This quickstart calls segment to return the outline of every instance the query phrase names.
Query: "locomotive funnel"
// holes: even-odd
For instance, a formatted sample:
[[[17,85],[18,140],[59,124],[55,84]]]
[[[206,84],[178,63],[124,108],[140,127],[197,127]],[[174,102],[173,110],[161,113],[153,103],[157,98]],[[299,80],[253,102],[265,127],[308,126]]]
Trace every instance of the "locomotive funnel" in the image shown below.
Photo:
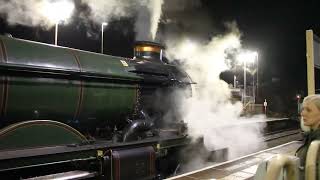
[[[164,46],[158,43],[146,41],[137,41],[134,46],[134,59],[138,59],[151,61],[162,62],[163,60],[163,54]]]

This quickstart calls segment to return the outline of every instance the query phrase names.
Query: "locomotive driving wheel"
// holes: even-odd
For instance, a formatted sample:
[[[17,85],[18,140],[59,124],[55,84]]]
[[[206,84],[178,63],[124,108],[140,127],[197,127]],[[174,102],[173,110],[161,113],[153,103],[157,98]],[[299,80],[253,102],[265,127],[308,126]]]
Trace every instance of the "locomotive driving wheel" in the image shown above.
[[[6,127],[0,130],[0,149],[15,149],[37,147],[41,147],[61,145],[72,144],[80,144],[88,142],[85,136],[75,129],[63,123],[55,121],[49,120],[34,120],[30,121],[25,121],[16,123]]]

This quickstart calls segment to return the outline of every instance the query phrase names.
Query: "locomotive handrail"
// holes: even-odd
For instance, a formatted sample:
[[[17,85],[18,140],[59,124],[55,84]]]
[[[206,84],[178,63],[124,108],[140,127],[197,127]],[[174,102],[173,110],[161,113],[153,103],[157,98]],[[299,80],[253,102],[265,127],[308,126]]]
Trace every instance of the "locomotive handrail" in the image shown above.
[[[278,180],[278,178],[282,169],[285,169],[287,172],[287,179],[292,180],[298,180],[299,178],[299,174],[297,161],[294,159],[297,157],[287,155],[279,154],[269,160],[268,163],[267,172],[265,178],[265,180]]]
[[[128,72],[136,73],[139,74],[154,75],[168,77],[169,75],[164,73],[154,72],[137,70],[129,70]]]
[[[317,160],[319,156],[320,141],[318,140],[311,142],[310,146],[309,146],[306,158],[305,173],[306,180],[316,180]]]
[[[1,63],[0,61],[0,68],[1,70],[10,71],[27,72],[32,73],[51,74],[68,76],[87,77],[101,79],[113,79],[122,80],[139,81],[143,78],[141,77],[133,77],[135,78],[117,76],[112,74],[106,73],[101,73],[89,71],[79,71],[72,69],[66,69],[47,67],[30,65],[26,65],[7,63]]]

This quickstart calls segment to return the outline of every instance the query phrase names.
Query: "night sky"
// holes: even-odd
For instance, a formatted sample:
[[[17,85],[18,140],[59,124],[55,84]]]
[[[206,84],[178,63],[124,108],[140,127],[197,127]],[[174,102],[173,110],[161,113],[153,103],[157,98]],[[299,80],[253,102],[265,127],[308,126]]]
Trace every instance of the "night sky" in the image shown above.
[[[265,71],[265,76],[278,77],[284,83],[288,83],[288,88],[304,89],[306,78],[305,73],[306,66],[305,49],[305,31],[309,29],[313,29],[315,34],[319,34],[320,27],[318,23],[318,19],[320,14],[316,7],[318,7],[315,1],[291,1],[277,2],[277,3],[269,1],[262,2],[252,1],[244,1],[238,2],[228,1],[223,1],[223,4],[212,1],[207,2],[208,6],[212,9],[211,14],[218,14],[213,18],[223,21],[235,19],[239,26],[239,28],[243,34],[243,45],[258,50],[260,57],[260,64]]]
[[[259,66],[262,71],[259,75],[261,79],[261,92],[262,96],[260,102],[264,98],[271,100],[274,104],[276,109],[283,111],[288,107],[295,110],[295,94],[307,95],[306,59],[306,50],[305,30],[313,29],[314,34],[320,35],[320,27],[319,20],[320,14],[318,9],[319,5],[315,0],[303,1],[283,1],[279,2],[269,1],[235,1],[227,0],[222,2],[210,1],[204,2],[210,10],[212,17],[217,21],[222,21],[235,20],[238,24],[239,28],[243,34],[243,45],[249,49],[256,49],[259,53]]]
[[[211,25],[213,30],[205,35],[208,39],[213,36],[218,35],[224,31],[224,22],[236,21],[242,34],[242,45],[246,48],[258,51],[259,55],[259,74],[261,89],[261,95],[260,100],[265,98],[272,99],[277,109],[283,109],[289,104],[294,103],[294,98],[296,93],[306,94],[306,70],[305,31],[311,29],[320,36],[319,6],[316,0],[302,1],[253,1],[240,0],[242,1],[228,0],[219,1],[211,0],[202,0],[194,9],[190,9],[173,13],[164,9],[159,28],[164,30],[171,24],[165,23],[165,19],[173,19],[172,14],[184,16],[193,13],[201,13]],[[59,45],[96,52],[100,52],[100,26],[92,24],[82,23],[75,12],[73,16],[73,20],[70,24],[60,27],[59,32]],[[105,53],[117,56],[132,57],[132,46],[135,41],[133,28],[134,18],[123,18],[119,20],[110,22],[108,26],[105,30]],[[48,43],[53,43],[54,39],[54,28],[46,30],[40,27],[29,27],[18,25],[11,26],[7,23],[5,14],[0,17],[0,34],[10,33],[14,37]],[[77,5],[77,8],[86,8],[81,6]],[[224,77],[228,80],[228,74]],[[190,28],[197,28],[195,25]],[[185,23],[180,26],[186,26]]]

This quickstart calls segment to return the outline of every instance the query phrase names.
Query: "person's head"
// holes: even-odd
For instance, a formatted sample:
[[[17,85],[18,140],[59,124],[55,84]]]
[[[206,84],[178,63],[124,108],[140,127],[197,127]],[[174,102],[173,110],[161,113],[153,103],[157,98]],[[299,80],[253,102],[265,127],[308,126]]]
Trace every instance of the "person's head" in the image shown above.
[[[320,95],[310,95],[306,97],[305,97],[303,101],[301,115],[303,120],[303,124],[306,126],[309,126],[311,129],[315,129],[320,128]]]

